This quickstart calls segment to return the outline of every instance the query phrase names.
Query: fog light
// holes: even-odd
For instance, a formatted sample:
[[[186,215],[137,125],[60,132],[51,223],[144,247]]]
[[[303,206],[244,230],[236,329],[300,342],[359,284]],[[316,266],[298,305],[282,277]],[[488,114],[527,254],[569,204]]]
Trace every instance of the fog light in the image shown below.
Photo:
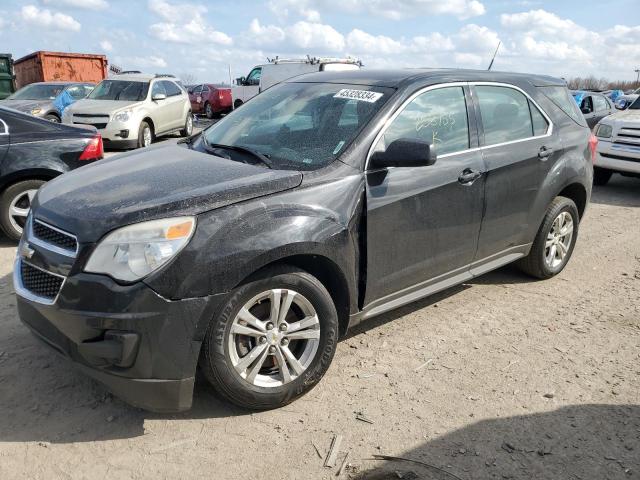
[[[125,129],[120,131],[119,136],[124,139],[128,138],[129,134],[129,130]]]

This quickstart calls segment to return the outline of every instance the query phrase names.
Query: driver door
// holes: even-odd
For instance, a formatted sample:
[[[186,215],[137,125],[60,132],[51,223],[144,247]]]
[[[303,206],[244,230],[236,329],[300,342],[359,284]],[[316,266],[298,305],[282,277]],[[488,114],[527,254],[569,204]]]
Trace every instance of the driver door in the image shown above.
[[[483,210],[485,170],[481,153],[476,149],[477,139],[473,110],[467,112],[467,105],[471,105],[468,86],[445,86],[426,90],[405,105],[379,139],[373,151],[385,150],[392,141],[399,139],[419,139],[432,143],[438,156],[434,165],[417,167],[393,167],[366,170],[366,212],[367,264],[365,304],[371,308],[398,298],[453,279],[460,281],[469,276],[469,265],[475,257]]]

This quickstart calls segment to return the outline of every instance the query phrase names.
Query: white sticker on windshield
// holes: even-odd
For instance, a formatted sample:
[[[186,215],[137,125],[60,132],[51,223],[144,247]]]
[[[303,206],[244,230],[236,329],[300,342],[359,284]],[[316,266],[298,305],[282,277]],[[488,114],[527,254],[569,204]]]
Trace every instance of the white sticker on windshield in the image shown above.
[[[334,95],[334,98],[340,98],[374,103],[384,95],[381,93],[364,90],[348,89],[343,89]]]

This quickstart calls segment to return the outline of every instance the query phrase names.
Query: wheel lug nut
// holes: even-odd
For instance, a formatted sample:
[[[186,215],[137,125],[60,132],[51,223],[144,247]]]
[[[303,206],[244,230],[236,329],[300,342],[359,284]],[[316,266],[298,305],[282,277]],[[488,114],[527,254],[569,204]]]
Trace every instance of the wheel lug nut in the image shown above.
[[[286,323],[282,323],[281,325],[280,323],[279,330],[282,331],[286,331],[287,329],[288,328]]]
[[[274,327],[273,323],[270,322],[266,324],[266,329],[268,330],[272,330]]]
[[[264,337],[260,337],[259,340],[260,344],[263,344],[267,342],[267,338],[263,336]]]
[[[282,339],[281,344],[283,346],[287,346],[289,344],[289,340],[287,338],[283,338],[285,339]]]
[[[269,348],[269,352],[271,353],[275,353],[276,351],[276,347],[274,346],[270,346]]]

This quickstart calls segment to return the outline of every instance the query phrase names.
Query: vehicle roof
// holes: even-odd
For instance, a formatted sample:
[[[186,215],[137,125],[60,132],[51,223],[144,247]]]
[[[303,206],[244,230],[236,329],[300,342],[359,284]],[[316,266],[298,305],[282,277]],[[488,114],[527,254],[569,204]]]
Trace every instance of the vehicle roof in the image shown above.
[[[140,73],[132,73],[130,74],[122,74],[113,76],[107,78],[107,80],[130,81],[150,81],[156,78],[162,80],[179,81],[179,79],[173,76],[168,76],[152,74]]]
[[[571,90],[572,95],[592,95],[605,96],[602,92],[598,92],[590,90]]]
[[[406,84],[416,82],[436,84],[440,83],[466,81],[486,81],[516,83],[527,82],[536,86],[549,86],[553,85],[566,86],[566,82],[562,79],[541,75],[481,70],[457,69],[428,69],[391,69],[387,70],[367,69],[310,73],[292,78],[287,82],[294,83],[337,83],[398,88]]]
[[[62,86],[71,85],[78,85],[91,84],[91,82],[85,82],[65,81],[51,81],[47,82],[34,82],[24,86],[28,86],[33,85],[50,85],[54,86],[58,85]]]

